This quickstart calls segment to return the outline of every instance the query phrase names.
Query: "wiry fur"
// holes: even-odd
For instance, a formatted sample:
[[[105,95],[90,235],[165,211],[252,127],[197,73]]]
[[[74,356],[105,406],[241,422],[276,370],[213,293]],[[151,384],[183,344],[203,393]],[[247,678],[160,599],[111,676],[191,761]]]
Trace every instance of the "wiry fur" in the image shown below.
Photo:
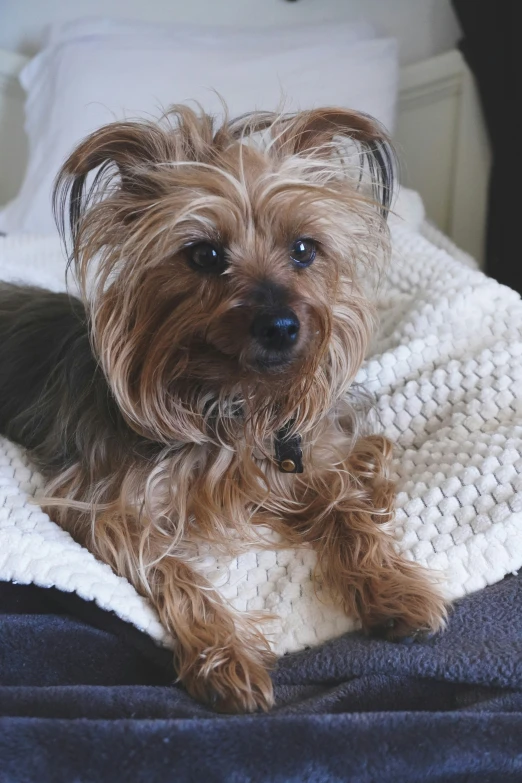
[[[72,235],[70,258],[84,302],[40,291],[4,286],[0,293],[0,429],[29,448],[48,480],[46,492],[54,519],[152,601],[175,639],[179,677],[192,694],[227,710],[251,710],[272,704],[270,647],[251,616],[234,613],[191,564],[198,541],[208,541],[225,550],[254,541],[259,524],[279,531],[286,545],[310,544],[318,553],[318,576],[368,631],[384,628],[391,638],[443,625],[445,605],[421,569],[398,556],[385,524],[393,517],[394,488],[389,478],[391,446],[383,437],[366,434],[366,412],[350,389],[375,327],[368,282],[386,259],[388,248],[386,221],[391,185],[391,156],[386,136],[373,120],[351,111],[326,109],[285,116],[258,113],[216,127],[209,116],[176,106],[161,123],[114,123],[94,133],[69,157],[56,183],[57,216],[64,232],[68,205]],[[290,360],[274,367],[251,335],[252,318],[264,307],[291,306],[302,327]],[[287,476],[274,464],[273,445],[277,432],[287,423],[303,437],[304,474]],[[187,245],[208,240],[226,248],[228,267],[222,275],[204,275],[187,264]],[[315,264],[298,270],[289,261],[289,245],[303,235],[318,243]]]

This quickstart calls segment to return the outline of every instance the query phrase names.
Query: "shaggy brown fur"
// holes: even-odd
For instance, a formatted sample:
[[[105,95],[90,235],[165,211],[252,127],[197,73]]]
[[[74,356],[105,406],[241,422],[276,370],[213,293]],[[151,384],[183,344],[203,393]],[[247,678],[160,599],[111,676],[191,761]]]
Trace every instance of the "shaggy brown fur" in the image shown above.
[[[253,544],[261,524],[276,529],[287,545],[311,545],[318,554],[317,575],[350,614],[359,616],[365,631],[383,630],[391,639],[444,625],[445,603],[420,568],[397,555],[387,524],[393,517],[394,488],[388,476],[392,447],[384,437],[367,434],[366,411],[351,386],[366,353],[375,323],[370,288],[388,253],[386,213],[389,206],[391,158],[387,138],[374,121],[350,110],[324,109],[293,115],[254,114],[216,127],[209,116],[176,106],[161,123],[115,123],[99,130],[82,143],[65,164],[57,182],[56,204],[63,231],[68,203],[73,240],[69,253],[84,303],[50,303],[42,293],[11,290],[0,297],[0,331],[10,334],[17,352],[43,329],[44,312],[74,312],[74,339],[54,336],[52,362],[18,383],[35,388],[34,397],[0,423],[6,433],[29,446],[49,480],[46,492],[54,519],[152,601],[176,642],[176,662],[181,682],[193,696],[230,711],[267,709],[273,701],[269,669],[275,659],[255,617],[233,611],[196,569],[193,562],[198,542],[205,541],[224,551]],[[274,458],[274,442],[283,427],[302,438],[304,473],[284,474]],[[18,311],[27,313],[20,326],[8,305],[18,297]],[[11,387],[0,393],[0,407],[7,409]],[[85,354],[87,330],[93,347]]]

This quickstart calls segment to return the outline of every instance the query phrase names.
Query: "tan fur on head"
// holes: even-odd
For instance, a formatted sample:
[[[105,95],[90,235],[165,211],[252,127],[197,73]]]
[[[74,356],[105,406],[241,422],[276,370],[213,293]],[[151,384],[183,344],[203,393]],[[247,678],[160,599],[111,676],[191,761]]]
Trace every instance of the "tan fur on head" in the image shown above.
[[[320,109],[289,116],[261,112],[216,126],[209,116],[178,105],[159,123],[114,123],[94,133],[70,156],[58,178],[55,204],[60,217],[69,203],[72,238],[70,257],[88,313],[93,349],[126,424],[143,443],[156,444],[151,452],[107,446],[102,463],[95,449],[49,483],[59,521],[153,600],[165,625],[176,635],[179,676],[192,693],[234,710],[270,706],[272,693],[267,667],[272,657],[265,639],[247,616],[235,615],[190,565],[195,541],[207,540],[227,550],[233,530],[245,544],[254,539],[256,525],[267,524],[280,531],[287,543],[311,545],[317,550],[321,577],[368,630],[392,620],[401,634],[418,627],[437,628],[443,621],[444,605],[418,568],[399,559],[383,523],[392,516],[394,490],[386,474],[391,450],[385,439],[364,438],[365,415],[349,390],[367,350],[375,319],[369,284],[388,256],[386,214],[391,198],[392,158],[386,134],[372,119],[347,109]],[[282,475],[273,459],[273,439],[284,424],[303,437],[304,475]],[[199,242],[217,258],[215,273],[199,267]],[[307,264],[300,265],[294,255],[307,252]],[[96,169],[94,183],[86,179]]]

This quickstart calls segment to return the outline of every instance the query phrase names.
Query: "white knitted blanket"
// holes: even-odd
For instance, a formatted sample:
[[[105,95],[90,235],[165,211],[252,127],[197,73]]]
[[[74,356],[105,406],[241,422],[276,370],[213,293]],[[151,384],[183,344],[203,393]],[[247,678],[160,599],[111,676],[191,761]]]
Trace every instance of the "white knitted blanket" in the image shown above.
[[[375,393],[382,429],[396,444],[395,471],[399,489],[395,534],[398,548],[412,559],[443,573],[448,597],[457,598],[495,582],[522,566],[522,303],[517,294],[491,280],[433,244],[422,234],[416,201],[405,220],[393,220],[394,254],[389,276],[380,293],[381,329],[372,351],[357,380]],[[123,579],[116,576],[53,523],[30,499],[42,483],[21,449],[0,438],[0,579],[73,591],[130,622],[167,647],[171,642],[150,605]],[[281,621],[271,626],[273,648],[280,654],[320,643],[353,628],[355,624],[314,591],[310,577],[314,562],[313,552],[306,550],[250,552],[230,561],[203,552],[200,565],[236,610],[267,610],[277,613]],[[55,238],[15,237],[0,239],[0,278],[33,282],[58,290],[63,288],[64,261]]]

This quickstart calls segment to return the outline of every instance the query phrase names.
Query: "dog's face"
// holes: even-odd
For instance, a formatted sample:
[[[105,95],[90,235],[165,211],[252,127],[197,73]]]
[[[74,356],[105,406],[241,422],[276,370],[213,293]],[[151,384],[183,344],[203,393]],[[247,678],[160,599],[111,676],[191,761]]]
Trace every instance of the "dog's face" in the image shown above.
[[[390,157],[385,136],[371,120],[353,112],[334,110],[307,112],[295,116],[255,115],[224,125],[215,132],[210,117],[179,107],[173,114],[177,122],[166,127],[142,123],[116,123],[92,134],[67,161],[57,184],[63,202],[69,191],[74,245],[72,254],[83,291],[89,302],[95,347],[122,410],[134,426],[165,441],[194,428],[194,416],[205,417],[233,401],[262,415],[261,429],[278,425],[289,417],[305,419],[331,403],[350,383],[362,361],[372,329],[372,308],[364,292],[364,273],[384,257],[387,237],[384,214],[390,195]],[[339,140],[356,142],[357,166],[343,164],[339,156]],[[362,190],[359,177],[363,158],[368,163],[375,197]],[[100,166],[95,186],[85,198],[86,173]]]

